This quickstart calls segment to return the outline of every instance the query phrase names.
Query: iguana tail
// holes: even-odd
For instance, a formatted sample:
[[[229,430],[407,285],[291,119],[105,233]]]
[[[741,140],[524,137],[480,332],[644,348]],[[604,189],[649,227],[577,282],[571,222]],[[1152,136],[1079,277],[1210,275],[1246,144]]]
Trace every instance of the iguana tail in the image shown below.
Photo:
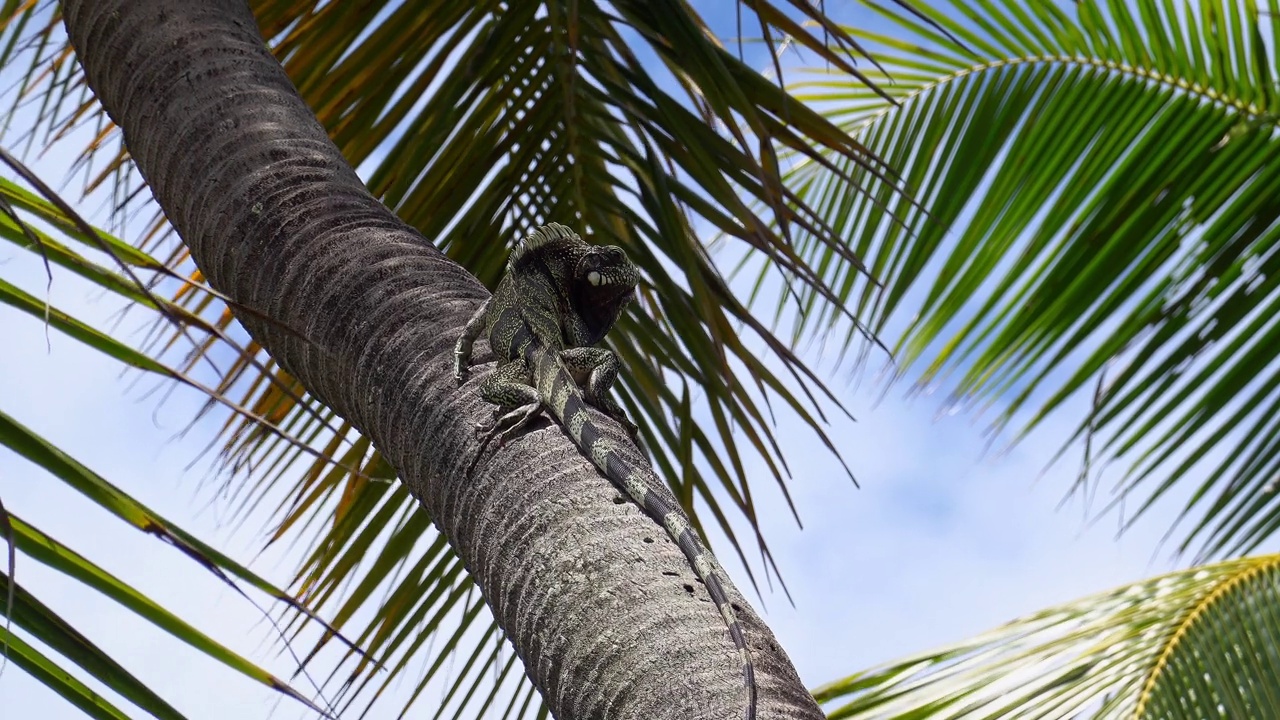
[[[535,342],[525,346],[525,359],[532,370],[537,391],[580,450],[604,476],[625,492],[649,517],[662,526],[684,554],[721,614],[741,659],[746,701],[744,720],[756,720],[756,689],[753,666],[743,631],[717,572],[718,565],[710,552],[701,542],[681,510],[659,493],[649,491],[649,482],[657,482],[651,470],[633,465],[616,452],[613,444],[591,420],[581,391],[567,368],[555,353],[546,352]]]

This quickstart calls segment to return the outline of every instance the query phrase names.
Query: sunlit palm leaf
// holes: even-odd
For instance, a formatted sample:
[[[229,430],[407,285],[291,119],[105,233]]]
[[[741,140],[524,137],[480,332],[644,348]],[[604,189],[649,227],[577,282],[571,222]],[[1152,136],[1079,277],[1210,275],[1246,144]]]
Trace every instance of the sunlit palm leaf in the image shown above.
[[[175,331],[169,342],[170,348],[181,340],[198,348],[188,355],[213,367],[215,377],[226,376],[210,359],[200,357],[198,350],[216,343],[233,352],[232,366],[264,371],[268,368],[252,358],[257,346],[241,347],[218,327],[182,306],[152,293],[150,284],[176,279],[164,265],[145,253],[59,209],[68,205],[58,197],[58,206],[0,177],[0,238],[40,256],[52,283],[54,266],[65,268],[128,301],[157,311]],[[315,457],[320,464],[333,462],[278,428],[277,418],[231,401],[221,390],[206,386],[191,370],[195,362],[189,361],[184,369],[177,370],[48,304],[0,277],[0,302],[40,319],[52,327],[136,369],[161,376],[204,393],[208,398],[206,409],[218,406],[231,410],[231,417],[247,420],[256,432]],[[135,274],[125,277],[51,235],[50,231],[95,250],[119,267],[153,273],[150,283]],[[272,392],[292,400],[300,399],[291,382],[263,376],[258,380]],[[206,298],[217,297],[211,290],[192,282],[179,283],[179,293],[197,293]],[[35,176],[0,149],[0,158],[29,178]]]
[[[813,162],[796,167],[786,181],[840,231],[887,289],[881,293],[820,242],[801,242],[802,254],[858,315],[881,334],[897,316],[907,325],[894,348],[900,374],[924,363],[917,377],[922,386],[943,382],[958,401],[996,405],[1000,427],[1030,404],[1029,429],[1073,395],[1098,390],[1094,408],[1071,441],[1089,435],[1093,462],[1123,460],[1128,470],[1115,489],[1117,498],[1137,495],[1140,513],[1181,478],[1200,484],[1184,513],[1190,523],[1181,544],[1206,556],[1248,552],[1280,527],[1275,480],[1280,469],[1280,365],[1274,361],[1280,337],[1280,141],[1276,134],[1278,5],[1228,0],[1183,6],[1170,3],[1030,3],[994,0],[934,7],[925,12],[972,48],[969,52],[913,17],[883,13],[897,28],[891,35],[849,31],[870,43],[896,81],[888,90],[903,101],[897,109],[836,71],[816,70],[796,89],[898,170],[932,217],[914,211],[888,191],[858,194],[842,179]],[[831,302],[809,288],[778,301],[779,316],[797,316],[796,337],[832,333],[845,346],[854,336]],[[830,158],[860,183],[872,181],[843,158]],[[904,229],[888,212],[908,217]]]
[[[1196,567],[1136,583],[1039,612],[972,639],[856,674],[814,691],[831,718],[981,718],[1060,719],[1073,717],[1155,719],[1203,717],[1270,718],[1280,706],[1280,653],[1280,556],[1270,555]]]
[[[6,608],[6,615],[20,628],[78,666],[87,674],[154,716],[163,720],[181,720],[184,716],[161,698],[144,683],[130,673],[90,640],[76,630],[53,610],[30,594],[25,588],[15,583],[5,574],[0,574],[0,588],[6,595],[13,592],[14,600],[11,611]]]
[[[369,168],[370,185],[387,204],[488,284],[495,284],[509,246],[535,225],[551,220],[568,223],[598,241],[621,244],[644,269],[640,308],[622,324],[613,345],[628,368],[619,399],[640,422],[654,459],[690,512],[703,503],[748,568],[772,570],[746,471],[751,456],[759,456],[786,494],[788,474],[768,403],[782,402],[826,442],[823,411],[840,406],[823,385],[729,290],[709,252],[695,239],[694,222],[720,229],[772,258],[802,284],[833,297],[789,242],[802,228],[855,263],[804,204],[795,202],[777,176],[776,146],[804,149],[813,141],[875,176],[880,166],[820,115],[794,101],[710,37],[699,18],[679,0],[596,3],[403,2],[339,3],[257,0],[253,8],[278,57],[349,160]],[[225,462],[245,483],[223,488],[245,517],[280,482],[289,488],[271,536],[314,548],[295,579],[308,603],[336,603],[339,618],[351,618],[361,606],[381,605],[377,620],[355,635],[393,671],[373,680],[380,693],[437,629],[447,635],[455,626],[438,624],[470,584],[406,492],[385,482],[394,474],[354,431],[301,393],[291,378],[265,360],[257,368],[241,356],[212,384],[214,389],[330,458],[297,473],[298,447],[238,417],[224,425]],[[50,81],[38,87],[42,118],[60,137],[76,126],[96,129],[85,159],[88,188],[111,182],[123,204],[145,195],[130,173],[122,147],[66,62],[57,28],[39,21],[50,64],[33,63]],[[808,1],[792,0],[785,4],[750,2],[765,36],[790,34],[835,67],[856,72],[845,53],[854,41],[837,27],[802,29],[797,21],[822,17]],[[173,298],[226,336],[243,337],[216,299],[182,286]],[[211,334],[176,369],[197,375],[200,361],[222,356],[219,339]],[[749,522],[762,562],[754,564],[733,523],[743,516]],[[165,263],[200,282],[183,249],[174,246]],[[372,679],[357,660],[355,688]],[[714,427],[701,427],[692,413],[706,410]],[[155,350],[167,349],[172,333],[161,330]],[[735,379],[736,364],[753,374],[750,383]],[[153,247],[163,233],[158,223],[143,247]],[[461,704],[488,702],[469,691]],[[712,488],[727,492],[726,508]],[[780,360],[765,364],[762,349]]]
[[[230,576],[243,579],[299,612],[310,614],[301,604],[260,577],[154,513],[0,411],[0,444],[29,460],[138,529],[167,542],[242,594]],[[5,539],[20,551],[21,556],[49,566],[104,594],[174,637],[260,683],[296,699],[323,714],[323,710],[285,682],[209,638],[89,560],[9,512],[4,514]],[[87,639],[5,574],[0,575],[0,613],[97,679],[157,717],[183,717]],[[96,715],[113,712],[110,704],[94,695],[81,692],[79,683],[34,649],[17,664],[79,706]],[[8,603],[11,597],[14,603],[10,612]]]
[[[0,641],[7,650],[10,662],[55,692],[90,717],[100,720],[128,720],[128,716],[108,700],[95,692],[52,659],[4,627],[0,627]]]
[[[292,596],[150,510],[5,413],[0,408],[0,445],[24,458],[135,528],[169,544],[243,595],[236,580],[250,584],[300,614],[316,617]],[[0,237],[43,257],[51,268],[65,268],[129,301],[170,312],[175,320],[198,330],[206,327],[200,319],[151,295],[131,281],[71,248],[77,242],[113,252],[115,260],[142,269],[163,270],[162,263],[100,231],[92,239],[77,231],[73,222],[50,203],[0,178]],[[14,560],[39,562],[114,600],[164,632],[259,683],[294,698],[322,715],[326,712],[293,687],[200,632],[70,548],[12,514],[16,508],[0,508],[0,527],[7,544],[20,552]],[[80,668],[86,676],[94,678],[155,717],[180,718],[184,716],[24,588],[6,572],[0,575],[0,614],[10,618],[17,627]],[[0,300],[101,352],[141,371],[203,389],[196,381],[70,315],[56,310],[0,277]],[[6,630],[7,650],[15,664],[93,717],[123,718],[121,711],[93,692],[55,660]]]
[[[200,632],[103,569],[41,531],[10,515],[16,545],[23,555],[66,574],[110,598],[169,634],[259,683],[290,696],[318,712],[324,711],[284,682]],[[70,625],[20,586],[15,584],[13,613],[3,612],[31,635],[77,664],[90,675],[158,718],[182,718],[182,715]],[[5,595],[9,592],[9,575],[0,575]]]

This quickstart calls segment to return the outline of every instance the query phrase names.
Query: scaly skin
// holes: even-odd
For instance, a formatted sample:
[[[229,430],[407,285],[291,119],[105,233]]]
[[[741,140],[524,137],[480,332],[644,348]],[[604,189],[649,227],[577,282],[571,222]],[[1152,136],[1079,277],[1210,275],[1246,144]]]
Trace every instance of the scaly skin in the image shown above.
[[[538,229],[509,258],[507,272],[494,295],[472,317],[455,347],[455,377],[464,379],[475,339],[484,331],[499,362],[496,370],[479,386],[482,398],[496,406],[494,422],[476,427],[506,443],[546,406],[582,452],[602,474],[627,494],[651,519],[661,524],[686,557],[721,614],[742,662],[745,699],[744,720],[756,719],[756,691],[753,666],[743,632],[725,592],[718,562],[696,535],[682,511],[652,489],[659,482],[651,467],[629,463],[591,420],[586,405],[591,404],[620,422],[636,439],[636,427],[609,394],[620,365],[615,354],[607,349],[590,347],[602,339],[632,299],[640,275],[620,248],[591,246],[566,227],[554,223]]]

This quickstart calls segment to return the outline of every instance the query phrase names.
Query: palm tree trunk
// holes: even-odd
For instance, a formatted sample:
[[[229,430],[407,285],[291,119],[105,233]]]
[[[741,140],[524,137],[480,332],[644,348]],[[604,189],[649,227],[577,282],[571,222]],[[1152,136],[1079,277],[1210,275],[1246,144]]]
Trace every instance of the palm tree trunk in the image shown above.
[[[446,258],[369,194],[268,51],[243,0],[66,0],[65,24],[93,90],[123,134],[134,161],[212,287],[262,316],[239,316],[277,361],[319,398],[373,439],[465,562],[556,718],[741,718],[742,680],[734,649],[717,613],[676,547],[633,507],[612,502],[619,495],[577,452],[558,428],[546,427],[480,459],[471,478],[466,471],[479,450],[471,427],[490,413],[471,390],[482,366],[465,389],[457,388],[451,373],[452,343],[486,291],[475,278]],[[755,659],[762,719],[823,717],[773,636],[732,588]]]

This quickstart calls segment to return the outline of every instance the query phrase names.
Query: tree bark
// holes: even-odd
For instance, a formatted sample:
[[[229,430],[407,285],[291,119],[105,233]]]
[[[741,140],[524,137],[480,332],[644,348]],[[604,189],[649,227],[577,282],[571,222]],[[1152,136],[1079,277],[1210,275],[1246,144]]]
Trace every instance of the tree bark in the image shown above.
[[[662,531],[596,473],[557,426],[543,426],[501,449],[490,448],[467,477],[479,447],[471,427],[490,413],[473,391],[490,366],[475,366],[467,384],[459,389],[450,372],[453,341],[487,290],[369,194],[266,48],[244,0],[69,0],[63,3],[66,27],[93,91],[119,127],[141,174],[212,287],[270,320],[239,315],[251,332],[307,389],[371,438],[461,557],[554,715],[562,720],[593,718],[741,718],[741,675],[735,651],[719,616],[681,554]],[[821,713],[770,632],[735,589],[730,588],[755,659],[760,718],[822,718]]]

